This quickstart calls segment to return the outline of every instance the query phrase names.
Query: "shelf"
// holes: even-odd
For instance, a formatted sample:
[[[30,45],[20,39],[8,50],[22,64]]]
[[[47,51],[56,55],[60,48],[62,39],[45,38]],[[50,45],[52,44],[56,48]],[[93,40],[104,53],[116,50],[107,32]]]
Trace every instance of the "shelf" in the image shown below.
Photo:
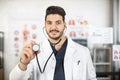
[[[110,77],[98,77],[97,80],[110,80]]]
[[[107,72],[111,72],[112,68],[111,70],[111,56],[112,58],[111,48],[94,48],[93,51],[93,63],[95,67],[97,73],[98,72],[102,72],[100,73],[104,72],[102,73]],[[111,76],[107,75],[103,75],[101,76],[97,76],[97,80],[111,80]]]
[[[111,63],[105,63],[101,62],[103,63],[92,63],[95,65],[111,65]]]

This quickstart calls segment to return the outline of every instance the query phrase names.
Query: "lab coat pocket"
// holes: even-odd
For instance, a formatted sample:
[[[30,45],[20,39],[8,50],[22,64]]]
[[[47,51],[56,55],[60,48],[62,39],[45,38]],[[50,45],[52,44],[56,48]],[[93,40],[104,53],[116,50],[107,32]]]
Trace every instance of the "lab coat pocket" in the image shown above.
[[[79,61],[75,61],[73,64],[73,80],[82,80],[82,75],[83,77],[82,73],[83,73],[82,63],[78,60]]]

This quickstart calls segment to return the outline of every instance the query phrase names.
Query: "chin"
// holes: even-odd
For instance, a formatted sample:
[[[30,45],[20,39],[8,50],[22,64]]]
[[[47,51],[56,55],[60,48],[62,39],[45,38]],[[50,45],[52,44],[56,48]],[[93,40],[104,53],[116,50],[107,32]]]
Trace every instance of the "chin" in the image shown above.
[[[61,37],[61,35],[59,34],[57,35],[49,35],[49,38],[56,40],[60,39]]]
[[[56,40],[60,39],[60,37],[54,37],[56,36],[52,37],[52,36],[49,38]]]

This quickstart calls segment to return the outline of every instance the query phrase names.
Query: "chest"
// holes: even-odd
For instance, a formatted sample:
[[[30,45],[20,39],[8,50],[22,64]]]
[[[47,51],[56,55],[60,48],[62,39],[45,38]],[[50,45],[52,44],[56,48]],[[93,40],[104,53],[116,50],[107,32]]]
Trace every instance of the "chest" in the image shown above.
[[[86,68],[86,64],[84,60],[83,59],[83,58],[76,56],[78,57],[74,56],[72,56],[66,59],[66,56],[64,62],[64,66],[65,80],[86,80],[84,79],[86,75],[86,70],[85,72]],[[54,56],[52,56],[48,63],[46,67],[45,73],[43,74],[44,78],[47,78],[44,80],[49,80],[47,79],[51,80],[49,79],[53,80],[54,73],[56,64],[56,60]]]

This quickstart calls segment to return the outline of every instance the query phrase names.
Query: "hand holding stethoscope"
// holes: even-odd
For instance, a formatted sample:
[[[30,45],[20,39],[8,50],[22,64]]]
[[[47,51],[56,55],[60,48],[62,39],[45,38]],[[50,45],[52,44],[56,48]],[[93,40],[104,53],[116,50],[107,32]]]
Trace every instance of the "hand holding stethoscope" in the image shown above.
[[[21,54],[22,52],[22,55],[20,61],[19,67],[23,70],[24,70],[28,67],[27,66],[31,60],[35,58],[36,54],[40,52],[39,47],[39,45],[34,42],[36,41],[32,41],[23,48]]]

